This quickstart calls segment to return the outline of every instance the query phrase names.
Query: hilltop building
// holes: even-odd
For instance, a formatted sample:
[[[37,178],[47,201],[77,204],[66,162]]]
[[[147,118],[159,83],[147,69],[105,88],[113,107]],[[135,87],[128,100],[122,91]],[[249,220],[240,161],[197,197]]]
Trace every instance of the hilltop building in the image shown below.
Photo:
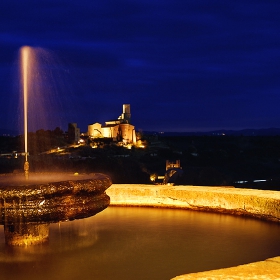
[[[135,127],[129,122],[131,121],[130,104],[123,104],[123,111],[121,115],[115,120],[106,121],[104,126],[99,123],[95,123],[88,126],[88,136],[93,139],[96,138],[112,138],[113,141],[122,142],[125,144],[136,144],[136,138]]]
[[[176,162],[173,162],[169,160],[166,160],[166,171],[173,168],[182,169],[180,166],[180,160],[176,160]]]

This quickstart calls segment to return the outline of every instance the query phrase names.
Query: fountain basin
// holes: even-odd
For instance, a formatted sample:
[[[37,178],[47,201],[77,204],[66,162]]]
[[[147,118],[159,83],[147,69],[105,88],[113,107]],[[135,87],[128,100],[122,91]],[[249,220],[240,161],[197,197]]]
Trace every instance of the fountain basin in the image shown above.
[[[203,211],[207,211],[238,215],[248,216],[278,223],[280,222],[280,192],[276,191],[259,190],[251,189],[239,189],[231,187],[178,186],[144,185],[113,184],[108,192],[111,200],[111,205],[120,206],[140,206],[155,207],[176,208]],[[262,261],[243,265],[235,267],[209,271],[182,275],[171,279],[177,280],[194,279],[252,279],[257,277],[259,279],[280,279],[280,256]]]
[[[0,176],[0,224],[4,225],[6,243],[10,245],[28,245],[42,243],[48,240],[48,225],[51,223],[71,220],[89,217],[94,215],[108,207],[110,203],[110,197],[104,192],[111,186],[111,180],[107,175],[101,174],[54,174],[43,173],[39,174],[30,174],[29,179],[25,179],[22,174],[8,174]]]
[[[0,176],[0,208],[1,212],[0,223],[4,221],[9,222],[14,222],[16,218],[26,222],[53,222],[69,220],[90,216],[106,208],[110,202],[110,198],[106,195],[105,190],[111,185],[111,181],[109,177],[103,174],[74,175],[72,174],[43,174],[32,174],[28,180],[18,175],[6,175]]]

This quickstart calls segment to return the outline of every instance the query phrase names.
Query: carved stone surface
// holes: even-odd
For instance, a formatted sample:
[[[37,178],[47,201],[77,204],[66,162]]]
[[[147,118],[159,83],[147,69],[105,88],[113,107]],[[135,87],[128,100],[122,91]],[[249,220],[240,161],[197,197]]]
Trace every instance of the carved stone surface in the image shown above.
[[[12,174],[0,176],[0,224],[3,224],[5,228],[6,243],[12,245],[22,245],[37,244],[47,240],[47,233],[46,229],[50,223],[65,221],[89,217],[94,215],[108,207],[110,203],[110,198],[105,192],[112,184],[111,180],[107,175],[101,174],[90,174],[86,175],[70,174],[59,174],[44,173],[40,174],[30,174],[29,180],[21,175],[14,175]]]
[[[110,199],[105,192],[107,188],[111,185],[111,181],[109,177],[103,174],[76,175],[68,174],[34,174],[27,181],[25,178],[10,175],[0,176],[0,211],[1,209],[0,223],[9,222],[15,222],[17,219],[25,222],[37,222],[41,221],[48,222],[54,222],[86,217],[93,215],[106,208],[110,204]]]

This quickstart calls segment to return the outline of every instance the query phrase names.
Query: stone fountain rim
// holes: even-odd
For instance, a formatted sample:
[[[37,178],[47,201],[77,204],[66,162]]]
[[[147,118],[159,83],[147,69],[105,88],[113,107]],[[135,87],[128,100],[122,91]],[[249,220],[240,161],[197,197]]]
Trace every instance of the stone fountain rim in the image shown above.
[[[70,175],[70,178],[61,180],[58,179],[54,180],[47,180],[46,177],[43,181],[33,180],[32,179],[27,183],[28,179],[23,178],[20,182],[14,179],[16,183],[11,182],[7,181],[10,177],[14,178],[17,176],[24,176],[22,175],[16,175],[12,174],[0,175],[0,199],[6,199],[26,197],[41,197],[53,195],[61,195],[67,193],[72,193],[72,194],[81,192],[92,193],[103,192],[110,187],[112,183],[110,177],[107,175],[100,173],[81,174],[77,176],[72,173],[64,173],[64,175]],[[55,174],[55,173],[42,173],[33,174],[33,175],[40,176],[46,176]],[[6,182],[2,179],[5,178]],[[62,173],[56,173],[57,175]]]

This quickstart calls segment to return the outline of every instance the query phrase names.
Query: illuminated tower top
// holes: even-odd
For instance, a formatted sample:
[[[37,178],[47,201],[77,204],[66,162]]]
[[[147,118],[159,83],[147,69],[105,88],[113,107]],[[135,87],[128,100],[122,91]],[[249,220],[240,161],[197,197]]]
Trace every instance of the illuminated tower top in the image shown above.
[[[122,122],[126,123],[130,124],[131,115],[130,110],[130,104],[123,104],[123,112],[121,116],[120,115],[118,119],[124,121]]]

